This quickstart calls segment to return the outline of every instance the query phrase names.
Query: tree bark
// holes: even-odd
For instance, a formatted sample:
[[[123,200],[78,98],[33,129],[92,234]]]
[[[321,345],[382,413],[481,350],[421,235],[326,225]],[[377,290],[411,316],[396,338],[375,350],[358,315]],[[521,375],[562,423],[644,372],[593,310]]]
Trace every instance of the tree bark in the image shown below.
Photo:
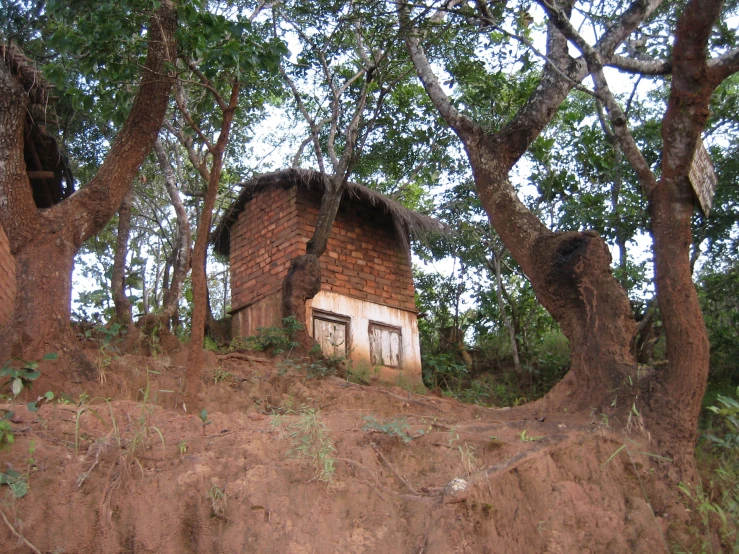
[[[508,178],[509,172],[552,118],[573,87],[588,74],[587,65],[583,59],[574,60],[568,53],[567,41],[550,21],[547,33],[547,63],[537,87],[513,119],[497,133],[489,133],[456,109],[439,83],[420,43],[421,33],[411,25],[407,6],[400,6],[399,17],[407,48],[422,83],[440,113],[462,140],[471,165],[479,198],[493,226],[530,281],[538,299],[559,323],[571,346],[571,367],[566,377],[540,402],[543,408],[557,410],[574,410],[605,409],[610,406],[621,388],[635,372],[636,364],[630,349],[635,328],[627,296],[610,271],[610,252],[603,240],[594,232],[553,233],[520,201]],[[637,1],[617,19],[595,48],[606,59],[610,59],[615,49],[659,4],[659,0]],[[563,1],[556,4],[566,13],[571,3]]]
[[[132,323],[132,316],[131,303],[125,292],[125,268],[130,232],[131,216],[133,197],[133,188],[131,188],[124,198],[120,206],[115,251],[111,279],[111,290],[115,307],[115,318],[116,322],[130,327]]]
[[[657,298],[666,339],[668,365],[660,379],[661,388],[652,400],[650,423],[658,429],[662,448],[674,456],[679,466],[692,465],[694,447],[697,436],[697,423],[709,371],[709,342],[690,267],[691,219],[694,208],[694,197],[688,176],[696,146],[709,115],[709,102],[714,89],[728,74],[725,68],[709,66],[707,46],[713,27],[721,12],[723,2],[719,0],[690,0],[679,19],[673,51],[673,75],[670,96],[662,127],[663,147],[661,178],[649,196],[649,210],[652,220]]]
[[[202,373],[204,361],[203,343],[205,334],[207,293],[207,279],[205,265],[213,211],[216,201],[226,146],[228,141],[235,110],[237,106],[240,87],[239,83],[233,83],[230,101],[224,113],[218,141],[211,151],[213,157],[202,209],[198,221],[197,234],[192,256],[193,311],[186,381],[186,392],[193,401],[202,390]]]
[[[504,325],[508,331],[511,344],[511,349],[514,366],[514,370],[517,374],[521,374],[521,367],[516,329],[512,320],[507,314],[505,310],[505,301],[503,295],[503,287],[501,269],[501,257],[505,250],[501,248],[501,251],[494,253],[493,267],[496,279],[496,295],[501,316]]]
[[[71,283],[71,271],[74,255],[85,240],[100,231],[118,209],[140,165],[150,151],[166,111],[172,80],[165,66],[175,49],[174,36],[177,20],[176,12],[168,1],[153,16],[148,27],[149,47],[140,87],[132,109],[99,170],[86,187],[49,209],[36,210],[23,158],[23,118],[28,100],[22,88],[4,63],[0,63],[0,162],[4,166],[0,176],[0,221],[8,237],[12,252],[18,263],[16,304],[11,321],[0,331],[0,357],[12,352],[27,358],[37,357],[50,349],[71,349],[71,331],[69,327]]]
[[[294,317],[302,324],[306,325],[306,302],[320,292],[321,284],[320,258],[326,249],[332,226],[339,208],[342,194],[345,188],[345,181],[341,176],[325,177],[327,182],[322,196],[320,208],[314,232],[306,247],[306,253],[292,260],[291,264],[282,286],[282,297],[283,317]],[[306,332],[298,333],[298,340],[305,346],[310,347],[310,340]]]

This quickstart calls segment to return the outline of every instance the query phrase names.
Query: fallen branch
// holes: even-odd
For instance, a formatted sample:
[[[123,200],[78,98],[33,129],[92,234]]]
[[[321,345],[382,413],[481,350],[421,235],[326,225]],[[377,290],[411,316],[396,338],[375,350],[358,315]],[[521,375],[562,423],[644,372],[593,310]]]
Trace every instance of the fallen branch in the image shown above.
[[[13,535],[17,537],[21,541],[30,549],[36,554],[41,554],[41,551],[25,538],[22,534],[17,531],[7,518],[4,511],[0,510],[0,515],[2,515],[2,518],[6,525]]]

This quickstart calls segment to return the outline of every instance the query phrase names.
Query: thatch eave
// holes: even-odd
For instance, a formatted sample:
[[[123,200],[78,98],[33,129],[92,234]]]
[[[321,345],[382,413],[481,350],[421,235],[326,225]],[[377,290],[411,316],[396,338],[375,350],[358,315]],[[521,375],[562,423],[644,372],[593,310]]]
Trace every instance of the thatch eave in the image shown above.
[[[299,185],[311,189],[323,190],[327,186],[328,176],[319,172],[311,170],[291,168],[260,175],[249,181],[242,184],[242,190],[239,196],[225,212],[218,225],[211,235],[211,241],[217,253],[226,256],[230,255],[230,231],[248,202],[256,195],[266,190],[277,187],[288,189]],[[352,201],[374,208],[382,210],[392,218],[398,238],[406,249],[409,249],[410,239],[425,241],[432,234],[446,234],[447,229],[439,220],[416,212],[407,208],[378,192],[356,183],[348,183],[341,202]]]

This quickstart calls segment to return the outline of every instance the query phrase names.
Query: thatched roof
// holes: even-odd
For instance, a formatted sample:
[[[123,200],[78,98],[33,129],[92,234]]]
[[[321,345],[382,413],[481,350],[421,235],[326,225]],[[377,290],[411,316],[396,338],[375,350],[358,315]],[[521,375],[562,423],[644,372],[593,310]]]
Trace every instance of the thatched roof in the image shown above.
[[[230,230],[249,201],[256,195],[268,189],[277,187],[288,189],[298,185],[311,190],[324,190],[329,176],[316,171],[292,168],[258,176],[250,181],[242,184],[242,192],[226,212],[211,236],[211,241],[217,253],[228,256],[230,252]],[[429,235],[443,233],[447,230],[440,221],[407,208],[376,191],[355,183],[348,183],[341,202],[354,202],[385,212],[392,218],[398,238],[407,250],[411,239],[424,241]]]
[[[39,208],[48,208],[74,193],[74,179],[67,159],[61,152],[55,138],[47,132],[47,125],[55,125],[56,121],[50,106],[54,102],[49,93],[53,87],[45,81],[33,62],[26,57],[19,47],[14,44],[5,44],[0,35],[0,56],[13,77],[18,81],[28,96],[29,104],[24,124],[24,156],[35,202]]]

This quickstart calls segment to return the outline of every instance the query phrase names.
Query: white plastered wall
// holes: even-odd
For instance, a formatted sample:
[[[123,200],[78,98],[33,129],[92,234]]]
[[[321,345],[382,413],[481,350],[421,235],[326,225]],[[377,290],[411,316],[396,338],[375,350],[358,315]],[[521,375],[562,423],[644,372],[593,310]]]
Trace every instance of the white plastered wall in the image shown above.
[[[394,383],[422,384],[419,334],[416,313],[366,301],[330,292],[322,291],[307,303],[307,328],[311,337],[313,332],[312,313],[314,309],[333,314],[351,318],[350,327],[349,358],[354,362],[364,361],[371,366],[369,331],[370,322],[400,328],[402,349],[400,368],[380,366],[377,377],[382,380]]]

